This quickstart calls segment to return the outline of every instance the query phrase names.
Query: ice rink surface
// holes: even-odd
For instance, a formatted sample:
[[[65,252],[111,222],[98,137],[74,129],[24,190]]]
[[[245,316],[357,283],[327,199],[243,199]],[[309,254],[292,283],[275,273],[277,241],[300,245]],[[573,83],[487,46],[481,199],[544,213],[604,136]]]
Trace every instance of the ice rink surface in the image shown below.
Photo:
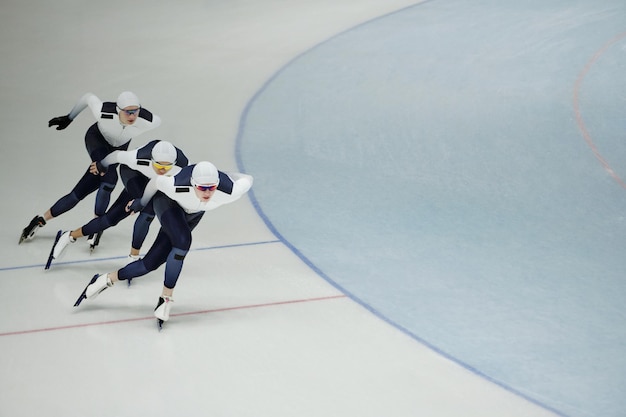
[[[498,416],[623,416],[626,412],[626,329],[624,267],[625,147],[621,140],[624,129],[626,5],[619,1],[540,2],[452,1],[266,1],[112,2],[97,5],[68,0],[53,3],[6,1],[0,5],[1,106],[0,123],[5,165],[0,290],[4,297],[0,327],[0,416],[130,416]],[[145,107],[162,117],[162,127],[132,140],[131,149],[154,139],[171,140],[195,161],[210,159],[222,170],[242,170],[256,177],[252,194],[206,215],[198,228],[175,293],[174,315],[159,334],[152,312],[162,286],[162,268],[127,285],[117,285],[75,309],[73,303],[93,274],[113,271],[126,263],[133,220],[108,230],[93,255],[84,240],[70,246],[64,259],[45,272],[43,265],[57,230],[76,229],[93,216],[93,197],[44,227],[33,241],[16,245],[22,227],[70,190],[89,164],[82,137],[94,120],[85,111],[64,132],[46,128],[49,118],[65,114],[86,91],[112,101],[123,89],[136,92]]]

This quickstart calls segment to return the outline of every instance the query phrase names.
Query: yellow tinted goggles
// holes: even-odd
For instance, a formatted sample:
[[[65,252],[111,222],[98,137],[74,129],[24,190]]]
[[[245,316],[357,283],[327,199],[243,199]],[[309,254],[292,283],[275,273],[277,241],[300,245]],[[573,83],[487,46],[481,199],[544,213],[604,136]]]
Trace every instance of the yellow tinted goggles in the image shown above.
[[[152,161],[153,167],[159,170],[164,170],[168,171],[175,165],[172,163],[165,163],[165,164],[157,162],[158,161]]]

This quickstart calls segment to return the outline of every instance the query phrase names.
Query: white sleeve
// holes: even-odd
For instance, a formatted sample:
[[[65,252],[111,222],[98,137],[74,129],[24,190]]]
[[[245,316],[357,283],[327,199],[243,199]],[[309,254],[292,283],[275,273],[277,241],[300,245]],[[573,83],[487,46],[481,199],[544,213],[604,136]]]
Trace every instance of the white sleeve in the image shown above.
[[[239,198],[249,191],[253,184],[253,178],[251,175],[240,173],[226,173],[233,181],[233,189],[231,194],[234,198],[233,201]]]
[[[131,126],[135,131],[134,135],[138,135],[144,132],[151,130],[160,126],[161,122],[161,118],[153,113],[152,112],[152,117],[151,121],[143,118],[137,118],[136,122]]]
[[[102,102],[98,97],[91,93],[87,93],[82,96],[72,109],[69,114],[69,119],[73,120],[88,106],[89,106],[95,118],[99,119],[102,106]]]
[[[105,157],[100,163],[106,168],[112,164],[118,163],[134,168],[136,165],[136,160],[137,150],[129,151],[121,151],[117,150],[112,152]]]
[[[121,151],[117,150],[112,152],[105,157],[105,158],[100,161],[101,164],[106,168],[111,165],[119,162],[118,159],[118,155],[125,151]]]
[[[208,203],[207,202],[206,210],[213,210],[225,204],[228,204],[236,201],[249,191],[253,183],[253,177],[249,175],[235,172],[228,172],[226,173],[233,181],[233,186],[232,193],[228,194],[221,192],[216,192]]]
[[[159,116],[152,113],[153,118],[151,124],[151,129],[153,129],[161,125],[162,120],[161,119]]]
[[[145,207],[156,193],[158,191],[158,187],[157,182],[161,176],[157,176],[157,177],[152,178],[147,184],[144,190],[144,191],[143,195],[141,199],[141,203],[142,207]]]

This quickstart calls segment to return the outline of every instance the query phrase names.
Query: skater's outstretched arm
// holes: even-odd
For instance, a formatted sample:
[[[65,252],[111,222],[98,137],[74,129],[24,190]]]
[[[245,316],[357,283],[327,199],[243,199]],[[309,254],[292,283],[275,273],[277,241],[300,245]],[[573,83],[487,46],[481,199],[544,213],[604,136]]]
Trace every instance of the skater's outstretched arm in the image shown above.
[[[99,116],[100,110],[102,106],[102,102],[98,97],[91,93],[85,93],[79,100],[68,114],[63,116],[59,116],[51,119],[48,123],[48,127],[57,126],[55,130],[63,130],[89,105],[96,120]]]

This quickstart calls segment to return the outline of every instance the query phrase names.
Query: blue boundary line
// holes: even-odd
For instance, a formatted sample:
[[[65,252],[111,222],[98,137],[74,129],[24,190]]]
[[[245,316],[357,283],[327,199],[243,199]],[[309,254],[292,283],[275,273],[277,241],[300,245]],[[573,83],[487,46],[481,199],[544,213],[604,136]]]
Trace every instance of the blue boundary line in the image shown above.
[[[271,240],[267,241],[263,241],[246,243],[241,243],[207,247],[193,248],[189,251],[195,252],[196,251],[202,251],[233,248],[278,243],[283,243],[279,240]],[[111,260],[126,259],[128,256],[117,256],[113,257],[94,258],[72,261],[53,263],[53,266],[58,265],[71,265],[87,263],[91,263]],[[24,269],[39,268],[43,268],[46,263],[38,263],[40,264],[25,265],[21,266],[5,267],[0,268],[0,272]]]
[[[275,227],[263,211],[256,197],[253,188],[248,193],[250,200],[258,214],[273,234],[299,258],[318,275],[349,298],[369,311],[377,317],[438,354],[466,369],[476,375],[544,409],[562,417],[569,417],[568,415],[500,381],[493,378],[472,366],[444,351],[384,315],[372,306],[359,298],[336,282],[308,259],[302,252],[288,241]],[[242,138],[246,125],[245,121],[251,108],[260,96],[289,66],[314,50],[355,29],[424,4],[432,2],[436,0],[424,0],[424,1],[375,18],[338,33],[310,48],[289,61],[268,79],[247,103],[241,116],[235,146],[235,155],[239,171],[246,172],[241,154]]]

